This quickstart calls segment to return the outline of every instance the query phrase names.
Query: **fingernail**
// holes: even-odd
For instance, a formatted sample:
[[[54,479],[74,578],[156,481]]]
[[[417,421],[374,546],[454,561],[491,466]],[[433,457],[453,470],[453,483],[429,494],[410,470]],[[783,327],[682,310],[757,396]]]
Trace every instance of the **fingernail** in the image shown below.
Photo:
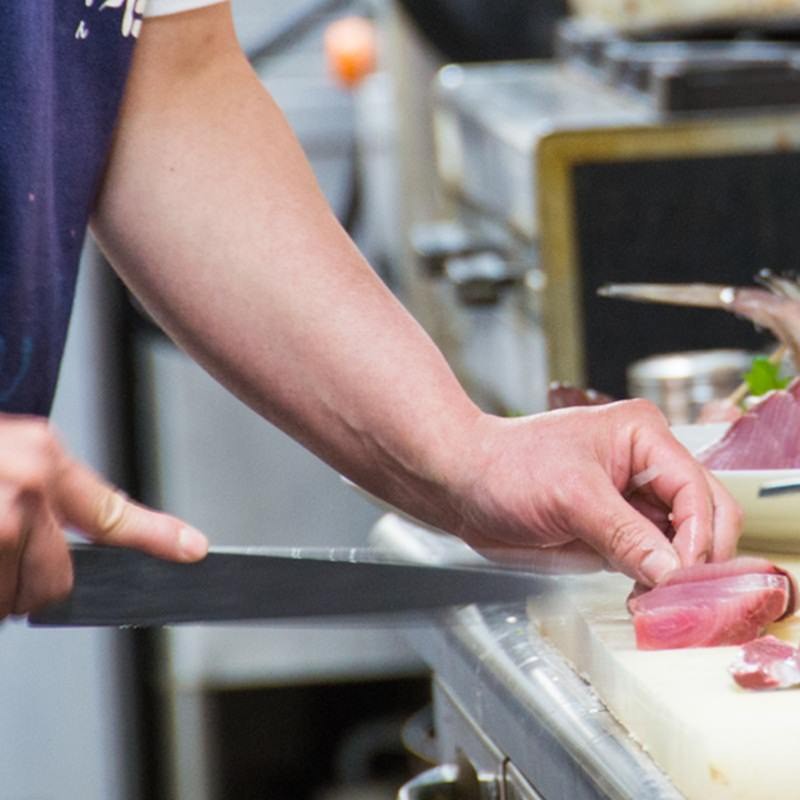
[[[668,551],[659,549],[653,551],[645,557],[640,566],[640,570],[644,577],[653,584],[657,583],[662,579],[670,572],[676,569],[680,566],[677,557],[672,554]]]
[[[199,531],[191,527],[187,526],[180,529],[178,542],[183,555],[189,560],[198,560],[202,558],[207,554],[209,545],[206,536]]]

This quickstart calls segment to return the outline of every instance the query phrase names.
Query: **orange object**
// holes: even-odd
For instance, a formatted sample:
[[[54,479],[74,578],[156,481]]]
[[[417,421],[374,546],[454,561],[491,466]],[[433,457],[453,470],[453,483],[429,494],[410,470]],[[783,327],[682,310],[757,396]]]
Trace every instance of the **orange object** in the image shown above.
[[[324,38],[325,50],[330,71],[340,81],[348,87],[354,87],[376,68],[377,37],[374,23],[367,19],[353,16],[340,19],[330,24],[326,30]]]

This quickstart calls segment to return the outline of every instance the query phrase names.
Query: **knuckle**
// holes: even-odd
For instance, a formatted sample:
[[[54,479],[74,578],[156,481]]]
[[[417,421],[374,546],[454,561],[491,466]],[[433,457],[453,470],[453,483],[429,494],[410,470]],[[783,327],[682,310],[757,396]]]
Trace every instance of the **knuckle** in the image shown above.
[[[24,521],[18,507],[11,506],[10,508],[0,509],[0,514],[2,514],[2,521],[0,521],[0,553],[11,551],[15,551],[19,548],[23,534],[24,525]]]
[[[74,577],[71,569],[67,569],[62,571],[54,581],[50,589],[48,602],[53,602],[65,599],[72,591],[74,584]]]
[[[22,587],[13,605],[13,613],[21,615],[28,614],[39,610],[50,604],[64,600],[71,593],[74,583],[72,564],[65,548],[60,554],[50,553],[46,560],[39,559],[36,565],[29,564],[22,581]]]
[[[744,511],[737,503],[732,503],[730,511],[732,521],[737,530],[743,526],[744,522]]]
[[[106,540],[112,539],[125,525],[128,515],[129,506],[126,498],[123,493],[117,490],[109,489],[103,492],[97,502],[94,516],[96,529],[102,533]]]
[[[19,547],[21,536],[21,526],[15,525],[13,526],[5,525],[0,528],[0,553],[11,551],[16,551]]]
[[[35,492],[44,492],[50,483],[60,459],[60,446],[50,425],[45,421],[35,419],[25,423],[25,433],[22,443],[22,450],[17,472],[17,479],[20,485],[27,490]]]
[[[72,590],[74,579],[70,576],[52,583],[45,588],[37,590],[26,596],[19,597],[15,603],[11,612],[17,615],[26,615],[39,611],[52,604],[65,600]]]
[[[623,561],[635,550],[641,545],[641,531],[639,526],[635,520],[618,520],[613,522],[610,527],[610,533],[607,540],[608,550],[615,559]]]
[[[646,417],[663,422],[667,421],[664,414],[652,401],[642,398],[635,398],[626,402],[628,409],[641,417]]]
[[[27,429],[26,433],[30,447],[44,458],[50,457],[58,450],[58,444],[55,435],[51,426],[46,420],[40,419],[36,419],[27,423]]]

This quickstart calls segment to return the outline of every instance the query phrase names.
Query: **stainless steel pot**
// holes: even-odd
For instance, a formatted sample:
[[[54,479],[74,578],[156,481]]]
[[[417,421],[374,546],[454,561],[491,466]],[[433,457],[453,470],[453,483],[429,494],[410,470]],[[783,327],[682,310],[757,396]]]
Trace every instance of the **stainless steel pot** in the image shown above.
[[[704,404],[715,399],[721,399],[729,395],[741,384],[744,373],[748,371],[754,354],[741,350],[709,350],[658,355],[634,363],[627,370],[628,391],[631,397],[641,397],[651,400],[662,410],[672,424],[684,424],[694,422]]]

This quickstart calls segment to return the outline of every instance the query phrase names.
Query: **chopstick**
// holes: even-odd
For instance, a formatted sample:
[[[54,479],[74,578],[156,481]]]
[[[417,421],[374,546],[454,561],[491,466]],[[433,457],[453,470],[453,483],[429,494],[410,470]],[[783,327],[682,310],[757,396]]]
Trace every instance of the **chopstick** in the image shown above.
[[[638,302],[709,308],[724,308],[730,305],[735,298],[736,288],[729,285],[697,283],[675,284],[639,283],[618,283],[604,285],[597,290],[598,296]],[[778,277],[764,273],[764,282],[769,281],[769,287],[774,293],[796,300],[800,299],[797,286]],[[744,380],[724,401],[733,405],[738,405],[748,396],[749,384]],[[777,365],[785,358],[789,345],[781,344],[768,359],[771,364]]]
[[[696,283],[686,284],[625,283],[603,285],[597,291],[598,296],[637,302],[709,308],[726,308],[735,297],[735,288],[728,285]]]

